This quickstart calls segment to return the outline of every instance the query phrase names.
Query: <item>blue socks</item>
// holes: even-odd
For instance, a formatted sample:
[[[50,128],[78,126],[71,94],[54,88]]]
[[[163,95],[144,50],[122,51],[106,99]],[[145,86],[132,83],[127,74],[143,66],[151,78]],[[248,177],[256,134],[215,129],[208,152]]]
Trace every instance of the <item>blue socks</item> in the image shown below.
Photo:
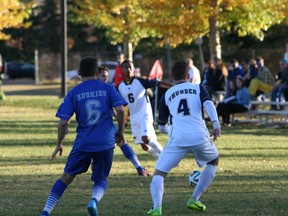
[[[43,211],[45,211],[49,213],[50,214],[52,210],[53,210],[57,203],[59,199],[60,199],[64,192],[67,187],[67,185],[59,179],[58,179],[55,183],[51,190],[46,202],[45,206]]]
[[[127,159],[131,161],[131,162],[137,170],[143,170],[143,168],[140,163],[137,156],[131,147],[126,143],[127,144],[125,144],[120,147],[123,153]]]

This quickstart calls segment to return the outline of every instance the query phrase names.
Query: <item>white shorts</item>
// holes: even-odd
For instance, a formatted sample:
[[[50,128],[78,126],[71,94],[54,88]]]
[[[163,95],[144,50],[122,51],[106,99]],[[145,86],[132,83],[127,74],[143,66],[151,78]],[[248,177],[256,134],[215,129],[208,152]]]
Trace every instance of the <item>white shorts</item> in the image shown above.
[[[153,140],[157,140],[157,137],[154,129],[153,122],[154,121],[149,121],[146,117],[146,119],[141,121],[135,122],[131,122],[131,128],[134,139],[135,144],[138,144],[143,143],[142,138],[142,136],[147,136],[151,139]]]
[[[218,151],[215,145],[212,141],[208,142],[207,143],[194,146],[177,146],[173,141],[169,140],[160,155],[156,163],[156,169],[160,171],[165,173],[169,173],[169,171],[178,165],[180,161],[184,158],[190,153],[193,155],[199,167],[203,167],[205,165],[209,162],[215,160],[219,155]]]

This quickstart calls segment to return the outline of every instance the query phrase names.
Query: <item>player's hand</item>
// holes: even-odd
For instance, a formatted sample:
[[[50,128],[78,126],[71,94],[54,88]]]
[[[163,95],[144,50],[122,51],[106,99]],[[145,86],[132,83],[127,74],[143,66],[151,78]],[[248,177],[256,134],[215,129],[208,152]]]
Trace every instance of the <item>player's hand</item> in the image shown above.
[[[220,128],[215,128],[214,130],[213,128],[212,134],[211,132],[210,136],[213,136],[213,141],[216,141],[218,138],[218,136],[219,138],[221,133]]]
[[[122,131],[117,131],[115,134],[115,141],[117,144],[122,143],[126,143],[126,142],[125,138],[124,133],[120,132]]]
[[[59,156],[62,156],[63,148],[61,143],[60,147],[58,144],[56,147],[52,155],[52,158],[50,159],[55,160],[58,152],[59,152]]]

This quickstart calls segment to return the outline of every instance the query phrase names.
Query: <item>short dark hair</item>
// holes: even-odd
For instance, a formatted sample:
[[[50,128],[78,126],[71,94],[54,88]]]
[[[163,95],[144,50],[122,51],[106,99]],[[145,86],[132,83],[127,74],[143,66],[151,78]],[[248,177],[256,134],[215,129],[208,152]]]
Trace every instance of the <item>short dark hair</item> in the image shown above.
[[[109,68],[105,66],[99,66],[98,69],[98,73],[101,73],[105,71],[109,72]]]
[[[176,61],[172,67],[172,73],[174,80],[177,80],[186,79],[186,78],[188,74],[189,68],[188,64],[184,61],[177,61],[177,63]]]
[[[126,63],[132,63],[134,65],[133,61],[129,60],[124,60],[121,64],[121,68],[123,68],[123,65]]]
[[[94,76],[97,74],[97,66],[98,68],[97,59],[95,57],[91,56],[87,56],[87,57],[82,58],[80,62],[79,69],[79,74],[81,77],[85,77]]]

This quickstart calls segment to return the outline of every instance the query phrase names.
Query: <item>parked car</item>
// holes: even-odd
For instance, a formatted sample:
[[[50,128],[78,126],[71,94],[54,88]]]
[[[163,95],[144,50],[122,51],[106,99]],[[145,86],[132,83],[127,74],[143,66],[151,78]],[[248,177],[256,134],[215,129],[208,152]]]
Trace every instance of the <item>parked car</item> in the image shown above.
[[[33,64],[25,62],[13,61],[9,62],[6,62],[6,73],[9,79],[26,78],[36,79],[35,78],[35,67]]]
[[[101,66],[105,66],[109,68],[109,72],[108,83],[113,83],[114,78],[115,74],[115,69],[118,64],[118,62],[116,61],[102,61],[97,63],[99,64],[97,65]],[[67,79],[70,80],[76,80],[80,79],[79,74],[78,76],[78,72],[75,68],[74,70],[67,71]]]

